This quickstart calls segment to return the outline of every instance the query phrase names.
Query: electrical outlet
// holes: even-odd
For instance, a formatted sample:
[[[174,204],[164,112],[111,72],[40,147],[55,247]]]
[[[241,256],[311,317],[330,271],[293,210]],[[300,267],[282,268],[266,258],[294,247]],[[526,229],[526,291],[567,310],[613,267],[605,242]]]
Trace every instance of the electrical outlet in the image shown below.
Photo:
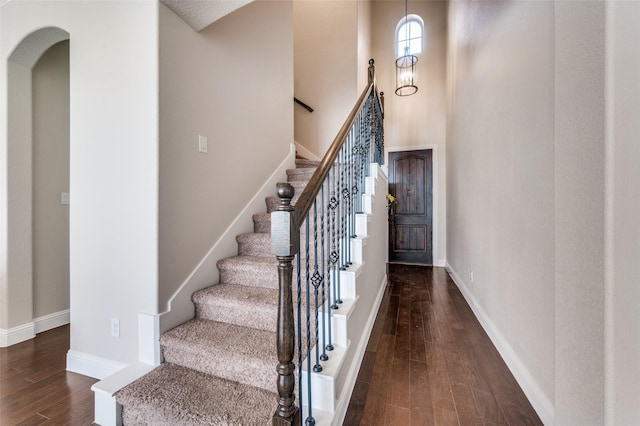
[[[120,324],[119,319],[115,318],[111,318],[111,333],[112,337],[120,338]]]
[[[473,282],[474,280],[474,274],[473,270],[470,270],[469,272],[469,276],[470,282]]]

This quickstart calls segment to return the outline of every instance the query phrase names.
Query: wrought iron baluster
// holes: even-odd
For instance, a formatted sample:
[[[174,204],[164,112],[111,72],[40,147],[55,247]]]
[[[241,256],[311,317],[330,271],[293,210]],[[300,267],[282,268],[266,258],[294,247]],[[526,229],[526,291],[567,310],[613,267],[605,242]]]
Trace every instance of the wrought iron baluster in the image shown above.
[[[306,345],[307,367],[307,388],[308,410],[308,415],[304,423],[308,426],[315,424],[315,420],[312,415],[312,403],[311,380],[311,357],[310,310],[310,291],[309,252],[309,227],[310,217],[308,214],[305,219],[305,279],[306,301],[305,318],[306,316]]]
[[[328,183],[328,175],[322,185],[321,192],[322,205],[321,214],[321,251],[322,255],[321,260],[323,281],[321,298],[322,302],[323,317],[322,338],[322,353],[320,357],[320,361],[327,361],[329,358],[326,352],[327,343],[326,340],[327,330],[330,334],[331,322],[329,307],[330,303],[329,298],[325,298],[325,292],[329,285],[330,286],[328,273],[328,268],[326,262],[326,253],[329,245],[325,246],[325,220],[328,213],[328,201],[325,195],[325,189]]]
[[[319,328],[318,330],[319,323],[318,319],[319,311],[318,287],[322,284],[323,279],[318,270],[318,238],[317,231],[318,227],[317,212],[317,198],[313,204],[313,225],[314,265],[314,272],[311,279],[311,283],[314,287],[315,311],[314,313],[315,317],[315,336],[316,340],[315,351],[315,364],[313,368],[314,372],[322,372],[322,367],[319,362],[320,355],[319,350],[320,341],[319,341],[318,336]]]
[[[332,252],[330,256],[332,281],[333,281],[334,299],[331,308],[334,309],[338,309],[337,298],[337,263],[339,259],[339,236],[335,233],[340,231],[336,229],[336,215],[339,214],[340,194],[338,187],[336,167],[339,167],[339,159],[334,165],[331,171],[332,177],[331,194],[332,194],[330,203],[331,213],[331,230]]]

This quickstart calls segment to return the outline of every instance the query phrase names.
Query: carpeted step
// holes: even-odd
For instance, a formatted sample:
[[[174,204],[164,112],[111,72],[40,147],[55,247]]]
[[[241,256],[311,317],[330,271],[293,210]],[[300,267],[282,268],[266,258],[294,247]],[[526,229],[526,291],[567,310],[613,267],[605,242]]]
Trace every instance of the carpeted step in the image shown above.
[[[124,388],[116,394],[116,401],[123,406],[123,424],[131,426],[160,426],[241,425],[270,425],[273,412],[277,404],[277,396],[274,392],[249,386],[226,380],[173,364],[166,363]]]
[[[257,329],[196,318],[162,334],[160,340],[163,350],[165,361],[193,369],[225,379],[264,389],[268,391],[273,391],[277,375],[275,369],[277,364],[276,343],[276,333]]]
[[[193,294],[193,300],[196,306],[196,316],[201,319],[222,322],[269,331],[276,332],[278,305],[278,289],[272,289],[230,284],[218,284],[199,291]]]
[[[268,331],[276,332],[278,305],[278,290],[238,285],[217,284],[194,293],[193,300],[196,305],[196,318],[221,322]],[[306,292],[301,293],[302,312],[306,312]],[[297,299],[297,292],[294,285],[292,297],[294,304]],[[315,307],[314,295],[310,292],[310,306]],[[319,303],[322,307],[323,298],[319,293]],[[297,324],[297,311],[294,315]],[[315,330],[314,324],[310,329]]]
[[[303,181],[309,181],[315,172],[318,167],[302,167],[304,168],[286,169],[287,176],[288,182]]]
[[[245,256],[237,256],[223,259],[218,262],[218,267],[220,271],[220,284],[261,287],[278,290],[279,286],[278,279],[277,260],[275,256],[269,257]],[[304,254],[301,256],[302,276],[306,276],[305,268],[306,256]],[[294,258],[293,265],[293,279],[296,280],[297,262]],[[310,259],[310,274],[313,275],[313,255]]]
[[[276,289],[278,288],[278,280],[277,259],[273,255],[268,257],[264,256],[238,256],[222,259],[217,264],[220,274],[219,282],[222,284],[235,284]]]
[[[271,226],[270,213],[261,213],[259,214],[254,214],[252,218],[254,223],[254,232],[259,233],[270,233]]]
[[[320,161],[311,160],[304,158],[296,158],[295,163],[296,164],[296,168],[316,168],[320,165]]]
[[[271,235],[263,233],[249,233],[247,234],[241,234],[236,237],[236,240],[238,244],[238,254],[241,256],[255,256],[272,257],[273,255],[271,251]]]

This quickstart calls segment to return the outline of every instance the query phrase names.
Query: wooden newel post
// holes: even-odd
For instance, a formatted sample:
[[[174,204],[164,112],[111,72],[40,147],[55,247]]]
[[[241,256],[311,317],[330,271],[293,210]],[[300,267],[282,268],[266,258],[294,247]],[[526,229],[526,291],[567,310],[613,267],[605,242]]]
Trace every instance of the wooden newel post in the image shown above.
[[[374,62],[375,62],[373,58],[372,57],[369,61],[368,74],[368,84],[370,84],[374,82],[375,76],[375,71]]]
[[[295,366],[293,362],[295,340],[294,319],[292,296],[292,290],[293,260],[299,248],[299,229],[296,225],[295,212],[291,202],[295,192],[293,186],[287,183],[278,183],[277,188],[279,203],[277,210],[271,213],[271,230],[272,252],[278,259],[279,292],[277,328],[277,350],[278,362],[276,369],[278,376],[277,380],[278,406],[272,418],[272,425],[290,425],[299,424],[299,410],[295,403]]]

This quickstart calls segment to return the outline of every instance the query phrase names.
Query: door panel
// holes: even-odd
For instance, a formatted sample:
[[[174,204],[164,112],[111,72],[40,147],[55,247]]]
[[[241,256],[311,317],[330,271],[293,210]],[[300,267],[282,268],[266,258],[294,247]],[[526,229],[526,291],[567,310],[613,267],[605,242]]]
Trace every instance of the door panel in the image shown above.
[[[389,153],[389,193],[396,199],[389,211],[390,230],[389,247],[389,261],[399,263],[413,263],[430,265],[433,263],[432,256],[432,150],[427,150],[414,151],[394,152]]]

